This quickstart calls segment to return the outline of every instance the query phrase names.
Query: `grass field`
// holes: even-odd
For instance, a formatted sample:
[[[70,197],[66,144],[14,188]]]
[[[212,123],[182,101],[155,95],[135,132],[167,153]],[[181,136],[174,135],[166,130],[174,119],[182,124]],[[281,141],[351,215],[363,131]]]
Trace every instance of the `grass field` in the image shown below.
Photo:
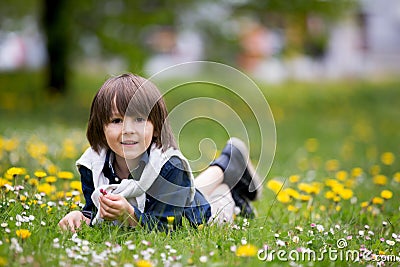
[[[389,80],[374,82],[349,80],[325,83],[287,83],[279,86],[259,85],[268,102],[275,120],[277,137],[275,159],[263,185],[263,197],[253,204],[259,213],[257,219],[247,220],[237,216],[234,225],[206,226],[194,230],[186,224],[179,231],[168,233],[149,232],[142,229],[130,230],[108,225],[93,228],[85,227],[75,235],[59,231],[57,223],[68,211],[80,208],[84,200],[74,162],[86,147],[85,126],[92,97],[105,77],[74,77],[71,91],[64,97],[49,97],[39,90],[42,83],[40,75],[24,74],[0,75],[0,266],[263,266],[267,264],[274,266],[346,266],[361,265],[398,266],[400,259],[400,206],[399,201],[400,179],[400,123],[400,82]],[[198,149],[190,143],[211,136],[220,150],[226,139],[226,132],[211,122],[201,121],[182,131],[179,140],[183,153],[196,157]],[[195,96],[205,96],[219,99],[227,97],[227,102],[239,109],[242,116],[247,116],[248,109],[237,104],[235,97],[217,90],[205,89],[197,92]],[[166,96],[167,106],[172,107],[193,96],[193,91],[188,90]],[[257,161],[259,143],[251,142],[252,160]],[[256,132],[255,125],[251,123],[245,125],[250,133]]]

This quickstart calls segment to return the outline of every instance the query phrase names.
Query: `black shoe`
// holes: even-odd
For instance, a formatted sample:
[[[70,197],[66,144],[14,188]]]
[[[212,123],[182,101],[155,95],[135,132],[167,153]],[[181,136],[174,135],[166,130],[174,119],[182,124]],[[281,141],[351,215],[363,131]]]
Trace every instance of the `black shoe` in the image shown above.
[[[245,197],[250,200],[254,200],[259,198],[261,194],[262,187],[261,182],[249,158],[249,153],[247,147],[244,142],[237,138],[233,137],[234,138],[229,139],[227,143],[222,152],[224,154],[229,156],[229,161],[228,165],[225,170],[224,175],[224,180],[223,182],[227,184],[231,190],[237,191],[240,195]]]
[[[239,193],[235,191],[231,191],[231,194],[236,206],[240,209],[240,211],[239,215],[246,218],[254,218],[255,216],[254,208],[251,205],[247,199],[238,194]]]

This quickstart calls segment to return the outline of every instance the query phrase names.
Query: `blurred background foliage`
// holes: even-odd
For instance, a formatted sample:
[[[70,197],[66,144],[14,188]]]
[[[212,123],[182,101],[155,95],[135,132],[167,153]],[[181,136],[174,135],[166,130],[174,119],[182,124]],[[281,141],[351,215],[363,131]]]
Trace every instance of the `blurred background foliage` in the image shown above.
[[[46,41],[47,62],[46,67],[40,74],[44,75],[45,89],[50,93],[65,93],[71,86],[70,82],[72,73],[88,58],[99,58],[111,65],[115,59],[123,62],[129,70],[142,74],[145,61],[157,50],[168,48],[168,44],[164,44],[161,48],[152,39],[154,33],[163,28],[162,35],[184,29],[189,31],[194,29],[201,34],[204,40],[204,53],[203,60],[219,61],[231,65],[236,63],[235,55],[239,53],[240,37],[235,31],[241,18],[248,17],[257,18],[262,25],[281,29],[286,40],[285,55],[307,52],[312,40],[317,50],[324,50],[325,38],[307,38],[307,16],[311,14],[322,18],[327,21],[334,20],[353,10],[356,5],[356,0],[340,0],[332,1],[308,0],[282,1],[278,0],[262,1],[253,0],[241,1],[232,0],[214,1],[198,1],[158,0],[142,1],[118,0],[112,1],[102,0],[60,1],[45,0],[17,1],[1,1],[0,6],[0,29],[4,32],[21,30],[25,23],[37,24]]]

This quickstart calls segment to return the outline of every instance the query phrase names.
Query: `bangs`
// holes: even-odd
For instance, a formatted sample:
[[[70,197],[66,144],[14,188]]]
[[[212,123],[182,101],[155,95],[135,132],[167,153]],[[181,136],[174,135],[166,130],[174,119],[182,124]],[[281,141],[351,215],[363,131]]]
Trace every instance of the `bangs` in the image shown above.
[[[122,81],[117,86],[113,87],[113,97],[114,101],[112,101],[111,113],[107,115],[112,116],[112,111],[117,112],[122,116],[140,116],[145,118],[149,118],[151,113],[153,109],[156,105],[161,96],[150,89],[153,86],[148,82],[144,83],[137,79],[133,80],[133,79],[126,83]],[[133,82],[134,86],[131,86]]]

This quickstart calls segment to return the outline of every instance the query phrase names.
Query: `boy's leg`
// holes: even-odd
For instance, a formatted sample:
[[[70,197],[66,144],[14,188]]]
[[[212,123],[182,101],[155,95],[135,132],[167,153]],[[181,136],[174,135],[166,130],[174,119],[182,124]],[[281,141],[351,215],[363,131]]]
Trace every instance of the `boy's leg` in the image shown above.
[[[218,186],[215,189],[207,198],[207,199],[211,206],[211,211],[212,215],[209,221],[211,223],[223,224],[224,223],[232,223],[234,218],[235,204],[234,200],[232,197],[229,187],[223,183]]]
[[[219,166],[223,172],[223,183],[227,184],[231,190],[236,191],[240,195],[245,197],[250,200],[254,200],[260,197],[262,188],[260,179],[257,174],[249,158],[249,153],[247,147],[244,142],[237,138],[234,137],[229,139],[220,156],[216,160],[211,163],[211,166]]]
[[[205,196],[211,196],[212,192],[220,185],[222,184],[224,175],[223,170],[218,166],[209,166],[209,167],[199,174],[194,180],[195,187],[201,191]]]
[[[234,200],[235,205],[240,209],[240,214],[246,217],[253,218],[255,215],[254,209],[248,201],[257,199],[261,194],[261,182],[254,168],[249,159],[249,154],[246,146],[238,137],[229,139],[220,156],[212,162],[208,168],[197,176],[195,180],[195,186],[209,199],[215,190],[222,184],[226,185],[225,189],[227,188],[230,192],[229,197]],[[219,207],[215,208],[211,210],[218,210]],[[228,191],[225,192],[228,196]],[[214,202],[216,198],[214,195]]]

